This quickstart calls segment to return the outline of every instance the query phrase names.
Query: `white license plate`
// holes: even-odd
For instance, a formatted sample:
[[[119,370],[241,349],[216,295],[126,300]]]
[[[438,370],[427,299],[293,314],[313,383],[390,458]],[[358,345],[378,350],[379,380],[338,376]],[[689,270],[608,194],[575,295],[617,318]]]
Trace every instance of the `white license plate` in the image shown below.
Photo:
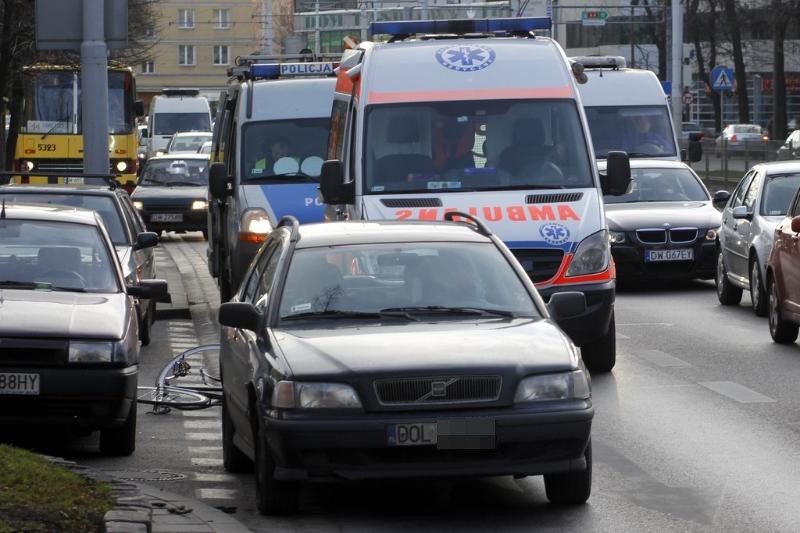
[[[159,213],[150,215],[150,222],[183,222],[183,215],[179,213],[174,213],[158,214]]]
[[[412,446],[437,445],[437,423],[408,423],[406,424],[390,424],[387,428],[387,436],[389,446]]]
[[[31,373],[0,373],[0,395],[39,395],[40,391],[40,375]]]
[[[647,250],[645,253],[645,262],[658,262],[681,261],[690,261],[694,260],[693,249],[673,249],[671,250]]]

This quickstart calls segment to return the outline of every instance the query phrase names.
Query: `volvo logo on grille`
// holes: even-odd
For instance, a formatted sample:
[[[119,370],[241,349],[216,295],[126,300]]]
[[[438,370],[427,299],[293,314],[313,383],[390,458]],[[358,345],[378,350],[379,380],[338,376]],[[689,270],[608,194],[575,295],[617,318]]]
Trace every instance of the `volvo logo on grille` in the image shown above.
[[[447,383],[441,381],[437,381],[432,383],[431,388],[431,397],[442,397],[446,396]]]

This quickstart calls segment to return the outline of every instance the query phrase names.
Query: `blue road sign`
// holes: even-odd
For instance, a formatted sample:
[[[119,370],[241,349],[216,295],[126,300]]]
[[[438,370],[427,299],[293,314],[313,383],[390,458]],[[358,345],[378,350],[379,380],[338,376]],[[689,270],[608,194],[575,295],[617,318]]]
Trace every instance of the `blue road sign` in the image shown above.
[[[718,66],[713,69],[711,73],[711,83],[713,91],[722,92],[726,91],[729,92],[733,90],[734,82],[734,78],[733,69],[725,67],[720,67]]]

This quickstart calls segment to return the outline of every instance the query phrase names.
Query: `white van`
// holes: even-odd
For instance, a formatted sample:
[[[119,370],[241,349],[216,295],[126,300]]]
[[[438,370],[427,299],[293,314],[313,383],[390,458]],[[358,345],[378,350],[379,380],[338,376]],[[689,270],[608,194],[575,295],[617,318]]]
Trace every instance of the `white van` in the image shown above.
[[[596,158],[602,160],[609,151],[616,150],[624,151],[632,158],[644,158],[682,161],[686,159],[699,160],[696,151],[700,149],[699,143],[690,145],[691,156],[682,157],[671,114],[668,98],[657,76],[650,70],[626,68],[625,58],[617,56],[584,56],[569,58],[574,63],[582,65],[587,82],[579,85],[580,95],[592,135]]]
[[[534,37],[532,30],[550,28],[550,19],[513,19],[399,22],[373,23],[372,33],[392,36],[388,44],[363,43],[343,56],[334,97],[328,158],[322,170],[320,188],[330,218],[368,219],[441,220],[447,211],[462,211],[481,217],[512,251],[546,300],[558,291],[581,291],[586,295],[587,311],[578,317],[558,323],[582,349],[587,366],[598,371],[610,371],[615,361],[614,295],[615,271],[611,258],[601,190],[616,195],[627,190],[631,176],[627,157],[622,152],[610,155],[608,176],[599,177],[573,71],[558,43],[548,38]],[[436,38],[413,38],[434,33]]]
[[[243,81],[232,84],[221,96],[211,150],[208,257],[209,270],[218,280],[222,302],[227,301],[238,287],[248,266],[267,236],[284,215],[293,215],[302,223],[323,221],[324,208],[318,197],[318,181],[327,146],[335,80],[333,62],[286,63],[254,64],[249,66]]]
[[[164,153],[168,144],[173,135],[178,132],[199,131],[207,132],[211,130],[211,116],[210,107],[207,99],[199,95],[199,89],[164,89],[161,94],[153,97],[149,109],[149,121],[147,145],[147,158]]]

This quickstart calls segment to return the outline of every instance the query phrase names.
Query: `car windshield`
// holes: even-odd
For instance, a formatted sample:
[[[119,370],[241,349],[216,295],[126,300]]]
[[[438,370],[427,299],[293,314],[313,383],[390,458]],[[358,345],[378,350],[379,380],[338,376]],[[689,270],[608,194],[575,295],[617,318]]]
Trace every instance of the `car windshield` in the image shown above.
[[[633,158],[660,157],[674,156],[677,154],[667,106],[598,106],[585,108],[587,118],[597,159],[605,159],[609,151],[625,151]]]
[[[112,197],[103,195],[49,193],[26,193],[14,191],[0,191],[0,199],[4,199],[8,205],[19,204],[49,204],[74,207],[96,211],[100,216],[112,241],[116,245],[128,245],[130,240],[119,210],[115,201]]]
[[[168,152],[197,152],[200,147],[211,138],[211,133],[206,134],[186,135],[178,135],[172,139],[168,148]]]
[[[210,117],[208,113],[191,113],[186,112],[182,113],[156,113],[154,116],[154,135],[172,135],[177,132],[190,132],[194,131],[201,132],[206,132],[211,130]]]
[[[493,244],[489,243],[395,243],[323,247],[298,250],[293,256],[280,305],[281,319],[325,313],[336,316],[361,313],[401,312],[414,315],[458,310],[472,314],[491,314],[536,317],[540,316],[528,292],[509,263]]]
[[[436,102],[372,105],[367,109],[364,162],[367,194],[377,194],[439,191],[458,192],[487,190],[553,188],[581,188],[594,187],[584,136],[575,102],[568,100],[483,100],[475,101]]]
[[[655,168],[645,169],[633,168],[631,172],[632,185],[628,193],[620,196],[604,196],[605,204],[644,202],[664,202],[709,201],[709,196],[695,175],[687,169],[679,168]]]
[[[142,172],[139,183],[140,186],[208,186],[208,168],[209,164],[207,159],[177,159],[154,159],[148,160]]]
[[[327,143],[330,125],[330,117],[320,118],[252,122],[245,125],[242,132],[243,138],[242,149],[243,173],[244,179],[255,179],[272,178],[282,182],[289,178],[318,178],[327,148]]]
[[[756,125],[735,125],[731,128],[733,133],[738,133],[736,134],[742,133],[761,134],[761,127]]]
[[[787,173],[789,174],[770,175],[766,182],[761,208],[761,214],[767,216],[785,216],[788,211],[790,202],[800,187],[800,173]]]
[[[6,219],[0,222],[0,288],[16,288],[23,289],[104,293],[119,292],[119,287],[114,265],[109,255],[109,251],[96,227],[88,225],[62,222]]]

